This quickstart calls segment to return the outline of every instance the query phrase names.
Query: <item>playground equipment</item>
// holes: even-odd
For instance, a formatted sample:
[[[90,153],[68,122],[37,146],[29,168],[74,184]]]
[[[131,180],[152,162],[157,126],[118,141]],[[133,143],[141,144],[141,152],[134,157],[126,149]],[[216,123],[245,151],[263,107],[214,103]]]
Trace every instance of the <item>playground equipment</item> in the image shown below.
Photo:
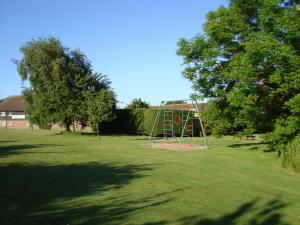
[[[200,116],[197,101],[192,99],[186,100],[166,101],[162,101],[157,112],[153,125],[149,139],[149,142],[153,142],[158,139],[158,130],[162,128],[162,132],[163,140],[175,141],[179,144],[183,143],[184,138],[194,137],[195,131],[195,121],[199,121],[200,128],[201,134],[204,138],[204,145],[207,149],[208,145],[207,139],[203,125],[202,119]],[[184,102],[184,104],[176,104],[176,102]]]

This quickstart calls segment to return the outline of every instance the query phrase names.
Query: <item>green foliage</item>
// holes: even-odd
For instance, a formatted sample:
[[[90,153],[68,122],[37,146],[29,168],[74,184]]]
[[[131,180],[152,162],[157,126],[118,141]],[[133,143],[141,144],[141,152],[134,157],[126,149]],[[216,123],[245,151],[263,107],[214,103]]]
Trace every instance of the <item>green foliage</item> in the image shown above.
[[[289,142],[285,148],[284,148],[282,156],[282,165],[287,168],[294,170],[296,172],[300,172],[300,135],[297,135],[293,140]]]
[[[158,110],[159,109],[117,109],[116,114],[116,118],[110,122],[106,122],[102,124],[103,132],[106,133],[131,134],[131,135],[135,134],[150,135],[152,130],[153,126]],[[181,135],[183,125],[181,117],[182,117],[182,110],[174,110],[174,132],[177,136]],[[163,136],[163,116],[161,112],[158,124],[156,130],[156,136]],[[200,128],[200,124],[195,121],[194,124],[194,136],[199,135]],[[187,112],[184,112],[184,115],[187,115]]]
[[[285,105],[285,109],[289,112],[289,115],[286,117],[279,118],[276,123],[276,126],[273,132],[266,135],[267,140],[272,142],[271,148],[278,151],[280,155],[286,148],[286,145],[290,142],[296,138],[296,136],[300,134],[300,93],[293,98],[288,101]]]
[[[126,134],[145,134],[144,131],[144,114],[146,109],[117,109],[116,111],[116,115],[115,119],[109,122],[106,122],[102,123],[103,132],[105,133]]]
[[[127,109],[132,109],[145,108],[149,108],[149,104],[141,99],[141,98],[137,99],[133,99],[132,102],[125,107]]]
[[[233,125],[234,121],[234,114],[232,109],[228,109],[227,106],[226,102],[218,101],[220,102],[214,101],[210,102],[209,102],[207,109],[203,112],[203,118],[206,124],[208,124],[209,130],[208,128],[209,133],[211,133],[216,136],[220,136],[223,134],[232,134],[234,133],[234,129]]]
[[[115,118],[116,102],[116,98],[114,92],[110,90],[103,89],[89,96],[88,107],[88,116],[89,120],[91,123],[96,125],[97,134],[99,134],[99,124],[103,123],[104,122],[108,122],[114,119]]]
[[[144,109],[134,109],[136,110],[131,110],[130,114],[130,118],[129,123],[132,124],[133,127],[132,127],[136,134],[147,134],[145,128],[145,112],[148,110]]]
[[[44,110],[42,98],[35,98],[33,90],[34,89],[28,88],[22,92],[24,98],[25,104],[26,118],[30,123],[31,127],[34,124],[38,124],[41,129],[50,129],[52,125],[52,122],[50,118],[46,116],[43,116],[47,113]]]
[[[27,107],[27,112],[29,116],[29,120],[43,128],[53,122],[59,122],[64,124],[67,131],[74,121],[86,122],[87,118],[87,94],[94,93],[100,90],[109,88],[110,82],[106,77],[98,73],[93,74],[90,62],[84,54],[79,50],[70,50],[62,45],[58,39],[50,37],[45,39],[41,38],[26,43],[20,48],[23,57],[20,61],[14,60],[17,66],[18,71],[23,81],[28,80],[31,86],[29,89],[24,91],[24,95]]]
[[[152,130],[155,119],[157,115],[158,109],[146,109],[144,113],[144,130],[145,134],[150,135]],[[162,127],[160,126],[159,126],[157,131],[157,135],[162,135],[163,133]],[[162,118],[160,118],[159,124],[162,124]]]
[[[186,102],[182,100],[178,100],[174,101],[168,101],[165,103],[166,105],[179,104],[186,104]]]
[[[143,121],[144,109],[137,109],[133,110],[129,109],[117,109],[116,111],[116,115],[115,119],[109,122],[103,122],[101,125],[102,129],[104,133],[127,134],[143,134],[143,131],[141,127],[142,123],[141,121]]]
[[[249,133],[254,132],[269,132],[273,130],[276,122],[291,115],[291,111],[285,107],[287,102],[292,99],[299,93],[300,87],[300,17],[294,6],[294,1],[277,0],[273,1],[265,0],[231,0],[227,8],[223,7],[209,13],[204,28],[204,35],[198,35],[191,40],[180,39],[178,43],[179,48],[177,53],[182,56],[186,67],[182,74],[193,83],[193,87],[200,97],[210,99],[209,109],[205,117],[214,134],[231,134],[239,132]]]

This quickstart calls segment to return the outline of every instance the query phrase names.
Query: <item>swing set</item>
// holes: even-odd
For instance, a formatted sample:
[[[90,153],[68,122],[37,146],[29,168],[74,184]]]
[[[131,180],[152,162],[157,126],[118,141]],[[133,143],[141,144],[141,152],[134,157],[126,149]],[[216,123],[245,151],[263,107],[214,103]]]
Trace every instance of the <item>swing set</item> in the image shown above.
[[[157,112],[152,128],[151,133],[149,139],[149,143],[153,143],[158,140],[168,141],[172,141],[178,144],[182,144],[186,138],[197,136],[196,132],[199,131],[197,124],[198,124],[200,129],[199,136],[204,138],[204,143],[202,144],[206,148],[208,147],[208,143],[202,120],[200,116],[199,107],[197,101],[192,99],[188,99],[186,100],[166,101],[162,101]],[[176,104],[176,102],[184,102],[184,104]]]

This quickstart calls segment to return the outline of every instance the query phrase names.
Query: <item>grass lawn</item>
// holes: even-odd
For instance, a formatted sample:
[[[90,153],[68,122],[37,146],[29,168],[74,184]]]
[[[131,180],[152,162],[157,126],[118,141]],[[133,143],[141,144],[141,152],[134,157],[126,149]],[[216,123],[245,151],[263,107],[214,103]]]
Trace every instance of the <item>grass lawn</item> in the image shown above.
[[[209,137],[210,149],[198,151],[180,152],[148,148],[143,137],[135,136],[104,136],[100,142],[96,137],[85,135],[59,135],[53,131],[8,130],[0,129],[0,225],[26,225],[30,224],[43,225],[78,224],[82,225],[99,224],[136,224],[153,225],[176,224],[225,225],[300,225],[300,175],[281,168],[280,162],[275,153],[263,153],[266,146],[258,141],[243,141],[229,137],[218,139]]]

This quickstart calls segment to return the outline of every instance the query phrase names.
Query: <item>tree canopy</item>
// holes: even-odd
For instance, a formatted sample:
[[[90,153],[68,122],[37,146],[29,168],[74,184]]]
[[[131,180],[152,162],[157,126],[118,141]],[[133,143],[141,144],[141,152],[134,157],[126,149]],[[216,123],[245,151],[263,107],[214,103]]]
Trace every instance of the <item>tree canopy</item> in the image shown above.
[[[38,125],[43,128],[49,127],[52,122],[59,122],[65,125],[66,130],[70,130],[70,126],[75,121],[86,122],[87,118],[87,98],[88,94],[97,92],[103,89],[108,89],[110,86],[110,82],[107,77],[99,73],[93,73],[91,63],[83,53],[79,49],[71,50],[63,46],[59,40],[53,37],[41,38],[27,42],[20,49],[24,57],[20,60],[15,60],[16,65],[22,81],[28,80],[30,83],[30,87],[23,91],[26,103],[26,110],[30,121]]]
[[[300,15],[295,6],[295,1],[291,0],[230,0],[228,7],[222,7],[208,13],[206,22],[203,27],[204,33],[200,34],[189,40],[184,38],[180,39],[178,43],[179,48],[177,52],[182,57],[186,66],[183,72],[184,77],[190,80],[197,95],[209,99],[209,106],[205,116],[206,121],[212,128],[213,134],[233,134],[240,131],[248,133],[259,132],[269,132],[283,123],[282,121],[296,113],[292,105],[298,102],[300,86]],[[287,139],[294,137],[299,131],[299,123],[294,121],[293,127],[298,126]]]
[[[105,122],[109,122],[115,118],[116,108],[116,98],[114,92],[110,90],[103,89],[98,92],[89,95],[88,108],[89,121],[96,127],[97,135],[99,135],[101,123]]]
[[[131,103],[129,103],[126,107],[126,109],[132,109],[145,108],[149,108],[149,104],[145,101],[143,101],[140,97],[139,99],[135,98],[136,99],[133,99]]]

